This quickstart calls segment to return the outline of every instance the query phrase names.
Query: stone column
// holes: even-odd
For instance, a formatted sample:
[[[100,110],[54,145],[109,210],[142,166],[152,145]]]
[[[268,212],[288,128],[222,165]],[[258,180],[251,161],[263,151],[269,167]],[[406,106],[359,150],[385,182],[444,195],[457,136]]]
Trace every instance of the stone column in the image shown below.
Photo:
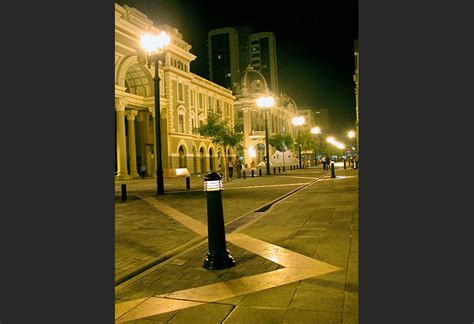
[[[128,146],[130,161],[130,172],[129,176],[133,178],[139,178],[139,175],[137,171],[137,162],[136,149],[135,126],[135,118],[138,112],[139,111],[133,110],[128,110],[126,116],[127,114],[128,130]]]
[[[127,173],[127,157],[126,146],[125,123],[125,118],[124,114],[127,101],[125,98],[115,98],[116,122],[117,156],[117,166],[118,170],[116,178],[119,180],[128,179],[129,177]]]

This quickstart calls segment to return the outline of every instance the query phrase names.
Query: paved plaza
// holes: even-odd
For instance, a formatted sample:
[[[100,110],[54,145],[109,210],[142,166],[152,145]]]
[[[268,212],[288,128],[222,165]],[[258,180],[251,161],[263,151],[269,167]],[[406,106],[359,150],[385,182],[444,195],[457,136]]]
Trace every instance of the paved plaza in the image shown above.
[[[165,179],[165,196],[156,196],[156,179],[116,181],[116,240],[115,244],[116,266],[116,322],[121,323],[329,323],[358,323],[358,170],[344,169],[337,164],[335,179],[320,166],[283,172],[266,176],[232,180],[224,183],[223,202],[227,247],[237,263],[233,268],[221,270],[208,270],[201,267],[207,252],[207,215],[206,194],[202,189],[202,177],[192,176],[190,190],[186,190],[185,179]],[[127,184],[128,201],[120,201],[121,184]]]

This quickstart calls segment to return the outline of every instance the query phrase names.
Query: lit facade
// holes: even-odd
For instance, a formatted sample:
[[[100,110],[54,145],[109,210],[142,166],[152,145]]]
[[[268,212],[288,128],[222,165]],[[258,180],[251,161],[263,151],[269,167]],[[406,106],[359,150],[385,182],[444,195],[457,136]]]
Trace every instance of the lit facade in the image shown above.
[[[190,63],[197,57],[190,52],[191,45],[184,41],[178,30],[165,25],[157,26],[142,13],[134,8],[115,4],[115,96],[116,142],[116,179],[136,178],[142,166],[146,168],[146,175],[156,176],[154,89],[154,66],[150,68],[144,64],[145,54],[140,45],[140,36],[145,32],[156,34],[164,30],[169,34],[171,40],[159,65],[161,122],[162,160],[164,170],[186,166],[191,173],[203,173],[217,169],[223,159],[223,152],[209,140],[193,133],[193,129],[206,120],[208,111],[213,110],[219,111],[234,124],[233,102],[235,98],[229,90],[190,72]],[[231,150],[226,153],[231,156],[235,155]]]
[[[256,103],[257,98],[270,95],[274,97],[275,101],[275,106],[268,109],[268,135],[289,132],[295,140],[297,135],[295,128],[291,122],[292,118],[297,116],[297,106],[293,99],[287,96],[277,96],[271,92],[268,88],[265,78],[262,74],[251,67],[247,67],[236,90],[236,100],[234,104],[235,124],[242,125],[244,138],[243,145],[237,147],[237,153],[239,157],[243,158],[245,164],[249,167],[256,167],[259,163],[264,162],[265,152],[265,115],[263,109],[258,107]],[[270,146],[270,163],[277,165],[279,159],[275,154],[275,150]],[[296,161],[295,155],[288,149],[285,164],[289,164]]]

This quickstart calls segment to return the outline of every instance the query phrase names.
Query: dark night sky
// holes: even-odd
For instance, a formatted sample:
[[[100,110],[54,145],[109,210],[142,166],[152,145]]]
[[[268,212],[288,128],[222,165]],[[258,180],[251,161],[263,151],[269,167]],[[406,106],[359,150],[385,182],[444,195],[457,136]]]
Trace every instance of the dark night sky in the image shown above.
[[[343,136],[347,130],[354,128],[355,118],[355,102],[353,76],[354,68],[353,40],[358,38],[358,26],[357,0],[321,1],[284,1],[280,3],[276,1],[204,1],[182,0],[118,0],[118,4],[127,4],[143,12],[157,25],[167,24],[176,28],[183,34],[183,38],[192,45],[191,52],[198,56],[191,66],[191,71],[208,79],[207,64],[207,32],[212,29],[224,27],[237,27],[249,25],[257,32],[270,31],[276,35],[279,82],[280,91],[284,91],[294,99],[299,106],[313,106],[329,109],[334,135]]]

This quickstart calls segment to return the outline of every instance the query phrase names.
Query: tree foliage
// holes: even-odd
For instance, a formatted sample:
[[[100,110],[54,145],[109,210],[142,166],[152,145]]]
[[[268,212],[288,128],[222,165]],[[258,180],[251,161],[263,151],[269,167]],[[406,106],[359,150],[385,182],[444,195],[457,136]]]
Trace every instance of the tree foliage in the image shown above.
[[[276,134],[269,137],[268,141],[270,145],[274,147],[279,151],[283,152],[292,147],[293,141],[291,134],[287,133],[279,133],[281,134]]]
[[[217,144],[223,148],[224,154],[224,168],[223,166],[224,173],[224,177],[228,180],[227,173],[227,149],[230,147],[234,147],[238,144],[243,140],[243,135],[239,133],[237,127],[232,128],[230,120],[227,118],[224,119],[221,114],[217,113],[213,111],[209,111],[207,117],[207,121],[195,129],[195,133],[199,134],[210,139],[213,143]]]

